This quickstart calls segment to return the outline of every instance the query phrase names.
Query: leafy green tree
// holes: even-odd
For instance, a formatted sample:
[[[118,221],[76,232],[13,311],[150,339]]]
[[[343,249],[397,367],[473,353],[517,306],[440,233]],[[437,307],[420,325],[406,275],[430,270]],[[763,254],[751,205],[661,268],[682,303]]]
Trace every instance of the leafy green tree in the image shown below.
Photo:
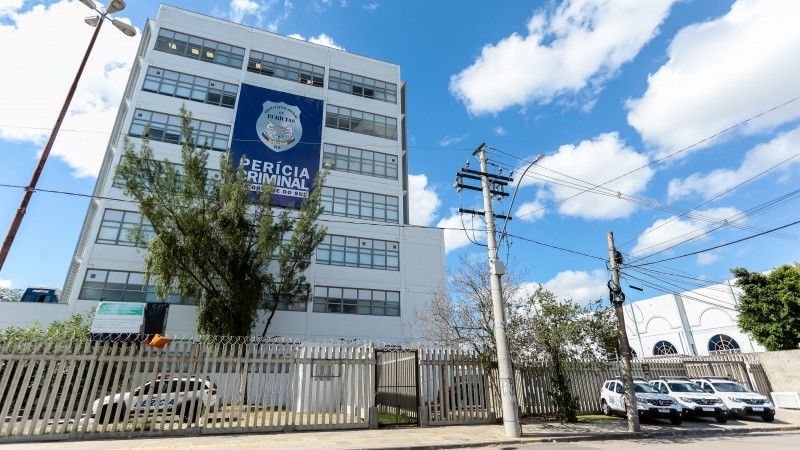
[[[256,202],[249,197],[250,185],[242,168],[237,169],[229,151],[220,155],[218,175],[208,169],[208,151],[194,142],[191,126],[191,113],[182,107],[180,113],[182,124],[181,167],[171,162],[154,160],[152,147],[145,136],[138,151],[131,142],[126,142],[122,163],[118,166],[116,175],[124,184],[124,193],[138,201],[141,214],[152,227],[152,232],[141,223],[129,233],[139,246],[146,247],[145,270],[148,280],[154,279],[157,296],[164,298],[175,292],[185,298],[199,299],[198,330],[204,335],[251,336],[261,307],[268,312],[264,335],[280,302],[291,303],[310,296],[310,290],[304,272],[310,264],[312,254],[325,235],[325,228],[318,226],[316,220],[322,212],[320,197],[323,176],[317,176],[310,195],[298,210],[293,208],[274,209],[271,205],[274,186],[266,187]]]
[[[548,392],[557,410],[557,417],[566,422],[577,422],[578,400],[572,393],[568,372],[570,364],[575,361],[599,360],[605,358],[605,341],[612,332],[614,324],[607,310],[595,310],[587,306],[581,306],[570,300],[558,300],[554,294],[540,285],[533,293],[519,301],[514,315],[510,317],[511,328],[515,330],[512,346],[525,350],[518,353],[521,364],[543,360],[549,362],[552,369],[552,390]]]
[[[800,347],[800,263],[795,263],[778,267],[767,274],[749,271],[743,268],[735,268],[730,271],[736,278],[735,284],[744,291],[737,308],[739,313],[738,324],[741,329],[752,336],[756,341],[770,351],[793,349]]]

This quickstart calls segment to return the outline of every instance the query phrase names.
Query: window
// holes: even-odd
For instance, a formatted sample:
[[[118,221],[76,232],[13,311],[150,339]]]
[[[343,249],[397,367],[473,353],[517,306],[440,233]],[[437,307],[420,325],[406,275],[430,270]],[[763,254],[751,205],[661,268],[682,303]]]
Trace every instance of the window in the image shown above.
[[[196,300],[188,298],[183,298],[173,291],[166,299],[157,299],[152,279],[150,284],[144,284],[144,273],[107,270],[88,269],[78,299],[89,300],[124,301],[131,302],[156,302],[195,305]]]
[[[669,355],[678,353],[674,345],[667,341],[664,340],[657,342],[653,348],[653,355],[657,356],[660,355]]]
[[[399,246],[397,242],[336,235],[326,235],[322,242],[317,248],[317,263],[323,264],[384,270],[399,270]]]
[[[298,294],[291,303],[282,299],[277,302],[276,310],[289,311],[296,311],[305,312],[308,308],[308,302],[310,295],[310,285],[304,285],[304,293]],[[270,309],[266,301],[265,302],[265,309]]]
[[[400,293],[396,291],[391,291],[320,286],[314,286],[314,312],[353,314],[385,316],[400,316]]]
[[[323,157],[323,166],[335,170],[372,176],[391,179],[398,179],[398,156],[354,148],[330,144],[324,144]]]
[[[359,96],[383,101],[393,103],[397,103],[397,88],[396,84],[385,82],[378,80],[335,70],[330,70],[329,75],[329,88],[333,90]]]
[[[141,90],[167,96],[180,98],[198,102],[230,108],[234,108],[239,86],[214,80],[154,67],[149,67]]]
[[[741,353],[740,347],[737,341],[729,336],[723,334],[719,334],[712,337],[709,341],[708,346],[709,354],[718,354]]]
[[[397,120],[394,118],[347,108],[328,105],[326,112],[326,121],[325,126],[331,128],[393,140],[397,140]]]
[[[255,73],[288,80],[319,87],[324,86],[324,75],[325,71],[324,67],[298,61],[256,51],[251,51],[248,63],[247,70]]]
[[[331,187],[322,187],[321,204],[327,214],[387,222],[399,223],[399,216],[398,197],[389,196]]]
[[[130,230],[141,223],[145,238],[148,242],[154,235],[152,226],[144,220],[139,212],[108,209],[105,210],[98,234],[96,242],[102,244],[128,246],[136,246],[135,242],[129,239],[128,235]]]
[[[155,49],[161,51],[181,56],[239,69],[243,68],[242,67],[245,52],[244,48],[233,46],[219,42],[165,29],[160,29],[155,45]]]
[[[183,144],[181,133],[181,118],[178,116],[144,110],[136,109],[130,128],[129,135],[133,137],[142,137],[147,129],[149,140],[177,144]],[[206,146],[213,150],[226,151],[231,127],[226,125],[192,119],[191,124],[194,142],[202,146]]]
[[[165,170],[174,170],[178,172],[178,176],[182,179],[184,172],[183,165],[173,163],[169,163],[169,167]],[[207,179],[209,180],[213,179],[217,180],[221,180],[221,176],[219,170],[211,169],[207,169]],[[121,177],[115,176],[113,181],[112,186],[118,188],[125,188],[125,182]],[[206,189],[210,194],[211,187],[211,183],[206,184]],[[149,160],[155,163],[163,164],[167,165],[163,161],[159,161]],[[120,161],[125,161],[124,157]]]

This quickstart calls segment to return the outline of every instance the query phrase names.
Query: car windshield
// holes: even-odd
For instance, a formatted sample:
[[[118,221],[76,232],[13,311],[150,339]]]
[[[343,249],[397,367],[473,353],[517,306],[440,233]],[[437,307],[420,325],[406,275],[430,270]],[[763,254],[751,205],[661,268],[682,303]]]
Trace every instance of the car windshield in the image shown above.
[[[739,384],[728,382],[715,382],[713,384],[717,391],[722,392],[750,392],[745,388]]]
[[[642,383],[636,383],[635,382],[634,387],[635,392],[640,393],[659,393],[658,389],[648,384]]]
[[[670,388],[673,392],[706,393],[705,391],[695,384],[690,382],[677,382],[673,383],[668,383]]]

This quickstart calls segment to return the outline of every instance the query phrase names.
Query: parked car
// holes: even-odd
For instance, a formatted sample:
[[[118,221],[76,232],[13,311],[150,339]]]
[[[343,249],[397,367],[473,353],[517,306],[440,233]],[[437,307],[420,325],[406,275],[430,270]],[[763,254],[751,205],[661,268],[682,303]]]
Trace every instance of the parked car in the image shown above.
[[[687,378],[683,377],[663,377],[649,382],[662,393],[671,396],[676,399],[682,408],[684,417],[692,416],[701,417],[714,417],[718,423],[723,423],[727,422],[729,414],[728,407],[715,395],[707,393],[696,384]]]
[[[211,412],[217,407],[221,400],[217,395],[217,386],[212,381],[193,377],[185,378],[170,378],[166,375],[163,379],[159,376],[156,381],[147,383],[131,392],[120,393],[107,396],[102,399],[95,400],[92,406],[92,416],[98,419],[104,418],[109,421],[114,420],[124,420],[133,415],[137,410],[141,413],[146,412],[149,404],[149,412],[155,414],[167,410],[180,417],[186,422],[194,421],[204,410]]]
[[[765,396],[749,390],[740,384],[737,380],[726,377],[705,377],[707,378],[692,379],[692,381],[700,386],[703,390],[720,398],[726,405],[729,409],[730,413],[735,416],[760,416],[765,422],[773,422],[776,412],[774,404]]]
[[[642,379],[634,379],[634,386],[637,410],[640,417],[651,418],[668,418],[672,424],[679,426],[682,422],[682,409],[676,399],[661,393],[654,387],[647,383]],[[607,415],[619,414],[626,415],[626,407],[623,384],[620,378],[605,381],[600,392],[602,412]]]

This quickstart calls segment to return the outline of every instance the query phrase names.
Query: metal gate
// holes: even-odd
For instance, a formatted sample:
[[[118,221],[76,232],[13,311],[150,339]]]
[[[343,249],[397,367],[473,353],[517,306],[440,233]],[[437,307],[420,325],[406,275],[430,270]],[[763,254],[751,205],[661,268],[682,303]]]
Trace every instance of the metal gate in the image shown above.
[[[378,426],[418,426],[419,389],[418,384],[419,375],[418,356],[416,350],[393,349],[384,348],[375,350],[376,369],[375,373],[376,381],[375,403],[378,414]]]

